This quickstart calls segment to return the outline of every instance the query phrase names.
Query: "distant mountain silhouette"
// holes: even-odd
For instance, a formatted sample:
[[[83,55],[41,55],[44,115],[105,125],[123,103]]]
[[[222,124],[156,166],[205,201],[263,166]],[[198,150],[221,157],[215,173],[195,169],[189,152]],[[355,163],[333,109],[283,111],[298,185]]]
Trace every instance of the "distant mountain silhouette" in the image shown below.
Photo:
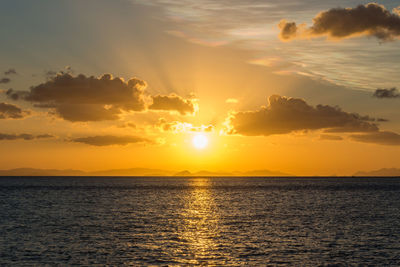
[[[174,176],[190,176],[193,174],[190,172],[191,171],[185,170],[174,174]]]
[[[0,176],[81,176],[88,175],[86,172],[78,170],[73,170],[67,169],[67,170],[45,169],[23,168],[15,168],[17,169],[4,170],[0,170]]]
[[[370,171],[360,171],[354,174],[354,176],[379,176],[388,177],[399,176],[400,178],[400,169],[394,168],[384,168],[382,169]]]
[[[202,171],[192,172],[185,170],[180,172],[176,172],[167,170],[143,168],[118,169],[95,171],[86,171],[67,169],[65,170],[49,169],[21,168],[15,168],[17,169],[0,170],[0,176],[292,176],[292,175],[280,172],[267,170],[256,170],[245,172],[219,172],[203,170]]]
[[[18,168],[16,169],[4,170],[0,170],[0,176],[168,176],[173,174],[174,172],[170,171],[155,169],[140,168],[120,169],[107,170],[97,171],[92,171],[90,172],[78,170],[65,170],[45,169],[23,168]]]
[[[237,172],[236,175],[251,176],[294,176],[291,174],[283,173],[278,171],[264,170],[254,170],[250,171],[242,172]]]
[[[102,176],[169,176],[174,174],[174,172],[172,171],[163,170],[159,169],[139,168],[132,168],[128,169],[119,169],[107,170],[91,172],[90,171],[89,175]]]
[[[197,172],[193,172],[193,173],[187,170],[185,170],[175,174],[175,176],[251,176],[255,177],[272,176],[293,176],[293,175],[276,171],[264,170],[257,170],[241,172],[235,171],[237,172],[215,172],[211,171],[203,170]]]

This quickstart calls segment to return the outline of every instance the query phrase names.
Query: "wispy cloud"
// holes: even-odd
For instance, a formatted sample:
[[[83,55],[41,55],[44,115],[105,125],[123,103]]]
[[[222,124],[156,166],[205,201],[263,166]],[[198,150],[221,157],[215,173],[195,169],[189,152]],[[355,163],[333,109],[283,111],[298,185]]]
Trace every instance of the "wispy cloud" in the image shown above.
[[[394,42],[380,46],[366,38],[353,38],[348,41],[339,43],[320,40],[312,42],[287,42],[283,44],[278,38],[279,30],[277,25],[282,18],[291,21],[309,21],[322,10],[326,12],[333,7],[344,7],[338,9],[346,10],[345,7],[357,7],[361,2],[353,0],[322,1],[306,0],[290,0],[278,2],[270,0],[245,1],[241,0],[223,0],[219,1],[203,0],[156,0],[152,1],[136,0],[147,5],[154,5],[163,9],[169,20],[167,30],[171,33],[180,36],[188,41],[195,40],[213,45],[218,44],[224,44],[252,51],[260,60],[246,59],[252,63],[276,68],[278,73],[305,73],[317,78],[321,77],[337,84],[354,88],[373,89],[380,87],[386,87],[399,82],[397,71],[393,67],[400,59],[397,46]],[[393,1],[379,1],[385,4],[387,11],[394,16],[399,13],[394,11],[390,12],[394,5]],[[296,63],[307,64],[300,69],[292,65]],[[281,57],[280,61],[271,61],[267,60],[276,57]],[[378,61],[380,68],[375,68]],[[296,28],[300,27],[296,23]]]
[[[343,140],[343,137],[335,135],[331,135],[323,134],[321,135],[320,136],[320,140],[336,141],[340,141]]]
[[[23,133],[21,134],[12,134],[0,133],[0,140],[6,140],[10,141],[17,140],[27,140],[42,139],[53,138],[54,136],[49,134],[45,134],[35,135]]]
[[[366,143],[370,143],[384,145],[396,145],[394,146],[400,145],[400,134],[388,131],[381,131],[377,132],[364,134],[359,134],[351,135],[350,138],[355,141]]]
[[[70,139],[71,142],[83,143],[84,144],[96,146],[102,146],[121,145],[126,145],[134,143],[152,143],[150,140],[145,138],[133,136],[119,136],[109,135],[106,135],[102,136],[94,136],[75,138]]]

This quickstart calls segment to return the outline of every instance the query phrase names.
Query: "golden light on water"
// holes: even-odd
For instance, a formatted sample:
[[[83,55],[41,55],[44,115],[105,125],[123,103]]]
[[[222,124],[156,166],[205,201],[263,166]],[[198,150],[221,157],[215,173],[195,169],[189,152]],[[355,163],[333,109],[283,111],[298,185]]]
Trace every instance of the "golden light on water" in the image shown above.
[[[212,193],[209,187],[210,179],[206,178],[195,178],[190,181],[192,188],[186,197],[186,203],[185,207],[182,211],[182,230],[180,233],[182,239],[187,241],[189,246],[188,248],[191,260],[187,263],[194,264],[200,264],[204,263],[202,260],[207,258],[209,254],[217,249],[219,233],[218,229],[219,219],[218,212],[216,208]],[[208,263],[210,263],[210,259],[208,259]]]

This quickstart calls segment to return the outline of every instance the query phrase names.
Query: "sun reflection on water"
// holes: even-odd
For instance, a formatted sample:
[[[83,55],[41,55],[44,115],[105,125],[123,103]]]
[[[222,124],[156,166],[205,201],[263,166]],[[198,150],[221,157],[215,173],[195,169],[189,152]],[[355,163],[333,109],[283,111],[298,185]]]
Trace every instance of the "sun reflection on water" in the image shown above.
[[[184,206],[181,212],[182,218],[180,236],[188,245],[187,258],[190,259],[187,263],[192,264],[200,264],[204,263],[211,264],[217,264],[217,259],[210,258],[210,255],[215,255],[218,248],[218,241],[220,237],[219,232],[219,215],[210,186],[210,179],[206,178],[195,178],[189,181],[192,189],[189,191],[186,197]],[[218,263],[222,263],[219,258]]]

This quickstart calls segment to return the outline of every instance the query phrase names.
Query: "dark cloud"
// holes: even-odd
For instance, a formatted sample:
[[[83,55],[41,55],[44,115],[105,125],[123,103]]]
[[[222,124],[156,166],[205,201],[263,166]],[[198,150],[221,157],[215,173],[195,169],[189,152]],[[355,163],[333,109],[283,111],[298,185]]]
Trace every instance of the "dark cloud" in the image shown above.
[[[8,78],[1,78],[0,80],[0,84],[5,84],[10,82],[12,80]]]
[[[400,97],[400,92],[395,88],[392,88],[388,89],[376,89],[376,90],[373,95],[374,97],[379,98],[396,98]]]
[[[5,74],[3,75],[16,75],[17,73],[15,69],[11,68],[3,73]]]
[[[323,135],[320,135],[320,140],[324,140],[337,141],[343,140],[344,139],[340,136],[332,135],[321,134]]]
[[[382,118],[377,118],[377,121],[380,122],[387,122],[390,120]]]
[[[151,143],[151,141],[147,139],[139,137],[133,136],[121,136],[105,135],[103,136],[97,136],[85,137],[70,139],[72,140],[69,141],[82,143],[95,146],[101,146],[120,145],[125,145],[133,143]]]
[[[8,134],[0,133],[0,140],[29,140],[50,138],[54,137],[54,136],[47,134],[38,135],[26,134],[25,133],[21,134]]]
[[[377,132],[364,134],[355,134],[350,136],[350,140],[351,139],[355,141],[367,143],[371,143],[383,145],[400,145],[400,134],[388,131],[381,131]]]
[[[230,134],[238,134],[252,136],[266,136],[276,134],[286,134],[295,131],[324,129],[330,132],[373,132],[379,130],[376,124],[370,121],[374,120],[367,116],[360,116],[360,114],[344,112],[339,108],[326,105],[318,105],[315,107],[309,105],[302,99],[284,97],[277,95],[269,96],[269,105],[256,111],[249,111],[232,113],[227,121],[227,132]]]
[[[289,40],[299,38],[310,38],[324,36],[336,39],[340,39],[358,36],[373,36],[383,41],[393,40],[400,37],[400,18],[399,14],[395,9],[392,13],[382,5],[375,3],[371,3],[364,5],[360,5],[354,8],[336,8],[321,12],[313,19],[313,25],[307,28],[304,24],[298,25],[294,22],[289,22],[283,19],[278,26],[281,30],[280,37],[283,40]]]
[[[16,93],[14,90],[10,88],[10,90],[9,88],[6,92],[7,97],[8,97],[13,100],[18,100],[20,96],[20,94]]]
[[[293,38],[296,36],[298,29],[298,28],[295,22],[289,22],[285,20],[281,20],[278,26],[280,29],[280,38],[283,40],[289,40]]]
[[[2,103],[0,103],[0,119],[20,119],[25,117],[31,113],[28,111],[24,111],[20,108],[12,104]]]
[[[88,77],[82,74],[75,77],[67,73],[63,73],[52,78],[48,81],[39,85],[31,87],[28,92],[11,90],[7,91],[7,95],[14,100],[21,99],[34,103],[36,107],[50,108],[54,108],[57,114],[65,120],[74,121],[90,121],[117,120],[122,112],[137,111],[141,111],[145,109],[145,105],[143,97],[143,91],[146,86],[144,81],[134,78],[131,79],[126,82],[120,78],[114,78],[109,74],[105,74],[98,78],[92,76]]]
[[[55,137],[55,136],[48,134],[40,134],[42,135],[38,135],[35,137],[39,139],[46,138],[51,138]]]
[[[155,110],[176,111],[180,113],[182,115],[193,114],[195,111],[195,104],[194,100],[190,99],[185,99],[181,97],[174,94],[167,96],[158,95],[152,97],[153,101],[153,102],[149,107],[149,109]]]

